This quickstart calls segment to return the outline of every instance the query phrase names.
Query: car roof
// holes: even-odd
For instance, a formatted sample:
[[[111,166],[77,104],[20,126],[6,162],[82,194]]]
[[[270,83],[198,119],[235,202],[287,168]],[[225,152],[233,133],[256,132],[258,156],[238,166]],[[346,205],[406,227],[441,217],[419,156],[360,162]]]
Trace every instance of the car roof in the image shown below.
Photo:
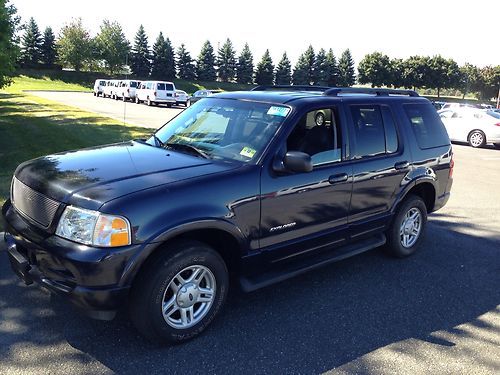
[[[347,93],[340,95],[333,96],[323,94],[322,90],[314,91],[304,91],[271,90],[267,91],[246,91],[224,92],[213,95],[214,98],[230,99],[245,100],[278,104],[287,104],[291,102],[316,102],[320,100],[333,100],[344,101],[347,99],[350,101],[376,101],[397,100],[412,101],[416,100],[428,102],[428,99],[417,96],[391,95],[380,96],[372,94],[362,93]]]

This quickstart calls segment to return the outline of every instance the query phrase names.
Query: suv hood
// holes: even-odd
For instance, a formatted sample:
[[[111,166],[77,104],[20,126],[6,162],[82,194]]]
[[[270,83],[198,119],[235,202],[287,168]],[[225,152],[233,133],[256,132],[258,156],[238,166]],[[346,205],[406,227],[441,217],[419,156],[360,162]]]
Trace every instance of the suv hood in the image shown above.
[[[37,191],[60,202],[69,203],[90,209],[97,209],[106,202],[134,192],[190,178],[224,171],[237,167],[237,164],[213,162],[209,160],[173,151],[155,147],[135,141],[55,154],[28,161],[20,165],[15,172],[17,179]]]

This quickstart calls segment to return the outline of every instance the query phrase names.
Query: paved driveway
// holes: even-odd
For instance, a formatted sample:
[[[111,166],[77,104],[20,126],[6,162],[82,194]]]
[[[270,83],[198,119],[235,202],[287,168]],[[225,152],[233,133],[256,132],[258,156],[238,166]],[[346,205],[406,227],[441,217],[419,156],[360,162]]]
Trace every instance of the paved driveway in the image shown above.
[[[395,374],[491,374],[500,372],[500,151],[489,149],[476,150],[465,146],[455,146],[456,162],[453,195],[445,208],[431,216],[426,239],[420,252],[405,260],[388,258],[378,251],[369,252],[274,286],[247,295],[234,290],[223,313],[200,338],[180,346],[159,348],[150,345],[137,335],[124,314],[112,322],[93,321],[81,316],[62,300],[33,287],[22,286],[10,270],[5,252],[0,252],[0,373],[73,374],[121,373],[132,374],[193,374],[197,373],[258,374],[304,373]]]
[[[143,103],[139,105],[131,102],[126,102],[114,100],[108,98],[94,97],[92,93],[72,92],[40,91],[31,91],[30,94],[79,108],[113,118],[117,120],[126,122],[133,125],[156,129],[164,124],[185,108],[181,106],[169,108],[166,105],[149,107]]]

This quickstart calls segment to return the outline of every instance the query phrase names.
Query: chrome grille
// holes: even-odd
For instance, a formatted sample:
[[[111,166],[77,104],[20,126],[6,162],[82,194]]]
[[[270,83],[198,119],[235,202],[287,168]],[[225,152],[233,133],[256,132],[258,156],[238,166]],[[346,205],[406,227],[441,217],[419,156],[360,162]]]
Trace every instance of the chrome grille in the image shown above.
[[[12,187],[12,194],[11,198],[14,206],[22,215],[32,220],[41,226],[45,228],[49,227],[53,220],[60,203],[32,189],[14,177]]]

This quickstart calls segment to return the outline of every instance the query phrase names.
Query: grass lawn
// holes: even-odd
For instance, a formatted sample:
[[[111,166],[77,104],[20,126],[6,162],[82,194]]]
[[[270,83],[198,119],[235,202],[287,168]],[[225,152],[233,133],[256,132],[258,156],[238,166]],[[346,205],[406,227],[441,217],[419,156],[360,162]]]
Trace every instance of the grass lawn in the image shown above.
[[[29,79],[16,80],[15,84],[5,89],[0,91],[0,206],[8,198],[11,178],[15,169],[21,162],[44,155],[62,151],[122,141],[141,137],[151,133],[151,129],[124,125],[119,121],[75,108],[58,104],[50,101],[20,92],[27,87],[56,86],[52,83],[34,82]],[[66,84],[57,83],[57,88],[66,87]],[[0,231],[2,226],[0,219]]]

